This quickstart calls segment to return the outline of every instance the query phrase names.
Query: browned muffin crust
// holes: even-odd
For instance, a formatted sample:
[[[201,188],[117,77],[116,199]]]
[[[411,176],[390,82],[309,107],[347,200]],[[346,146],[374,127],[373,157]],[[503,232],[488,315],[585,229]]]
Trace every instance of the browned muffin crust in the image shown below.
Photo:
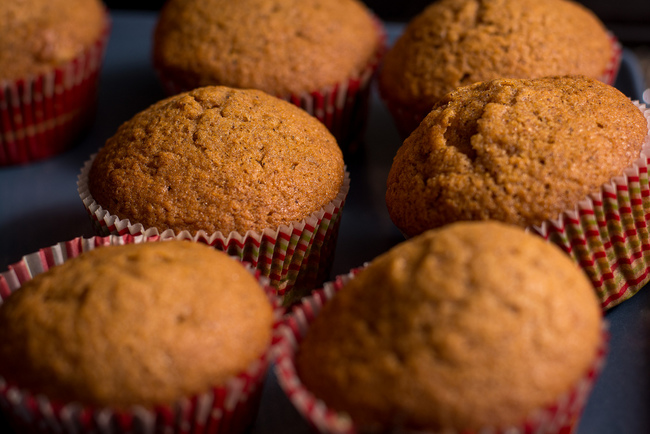
[[[403,243],[377,258],[334,296],[311,325],[297,355],[298,374],[308,389],[332,407],[350,414],[356,427],[378,426],[388,433],[393,428],[437,430],[450,427],[454,432],[521,423],[532,410],[551,404],[585,375],[595,356],[600,339],[601,310],[590,283],[573,262],[558,248],[520,229],[495,222],[463,222],[432,231]]]
[[[167,404],[182,397],[206,391],[243,371],[264,352],[269,344],[273,318],[269,301],[256,280],[244,267],[225,254],[202,244],[185,241],[171,241],[103,247],[83,254],[37,276],[12,294],[0,308],[0,374],[11,382],[36,393],[42,393],[51,399],[122,408],[134,405]]]
[[[105,209],[121,218],[161,230],[223,232],[260,230],[301,220],[336,198],[345,176],[342,154],[334,138],[320,122],[295,106],[256,90],[239,90],[222,87],[206,87],[160,101],[123,124],[99,152],[89,173],[89,189],[94,199]]]
[[[604,27],[595,15],[579,3],[562,0],[442,0],[435,2],[410,22],[402,35],[386,55],[380,77],[380,92],[388,101],[420,115],[410,131],[423,119],[436,101],[457,87],[498,78],[531,78],[555,75],[577,74],[597,78],[602,76],[612,55],[610,42]]]
[[[154,63],[177,81],[185,84],[187,88],[216,84],[240,88],[256,88],[278,96],[312,91],[344,81],[360,72],[368,63],[379,44],[378,33],[370,13],[360,1],[353,0],[169,0],[161,11],[154,35]]]
[[[105,10],[100,0],[24,0],[22,1],[0,1],[0,79],[14,79],[44,72],[56,66],[73,59],[100,37],[105,28]]]
[[[409,236],[458,220],[494,219],[527,227],[558,216],[561,211],[572,208],[615,176],[619,175],[638,158],[648,129],[647,121],[639,109],[626,97],[613,87],[585,77],[568,76],[525,80],[501,79],[460,88],[443,98],[397,152],[388,176],[386,198],[389,213],[396,226]]]

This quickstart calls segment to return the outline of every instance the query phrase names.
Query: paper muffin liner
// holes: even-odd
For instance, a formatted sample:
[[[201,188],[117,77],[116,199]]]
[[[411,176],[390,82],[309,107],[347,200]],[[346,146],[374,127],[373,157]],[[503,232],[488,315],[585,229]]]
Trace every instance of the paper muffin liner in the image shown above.
[[[298,411],[315,431],[323,433],[340,433],[351,434],[364,431],[359,429],[348,414],[330,408],[310,391],[301,381],[296,370],[295,359],[299,347],[311,324],[320,312],[323,306],[359,272],[360,268],[345,275],[337,276],[335,280],[327,283],[320,289],[304,299],[287,314],[281,326],[276,329],[275,343],[273,349],[274,371],[281,388]],[[475,432],[497,434],[534,433],[570,433],[575,428],[595,382],[604,365],[609,342],[609,333],[607,323],[603,321],[600,344],[593,362],[586,373],[571,389],[558,398],[556,402],[532,412],[520,425],[505,427],[485,427]],[[458,431],[447,429],[437,434],[472,434],[469,430]],[[414,432],[423,433],[432,431],[410,431],[398,429],[400,433]]]
[[[611,44],[612,55],[603,74],[599,78],[599,80],[607,84],[614,86],[620,67],[622,59],[622,46],[619,41],[613,33],[608,32],[609,39]]]
[[[0,80],[0,166],[24,164],[54,156],[70,148],[78,136],[93,118],[95,110],[100,71],[110,32],[110,18],[106,12],[105,26],[100,37],[89,47],[72,60],[43,74],[11,80]]]
[[[270,345],[269,350],[248,366],[244,372],[230,379],[223,386],[215,386],[203,393],[182,398],[169,405],[160,405],[150,408],[135,406],[125,410],[106,407],[101,408],[86,406],[76,402],[57,402],[39,394],[34,394],[8,382],[0,375],[0,407],[17,432],[51,432],[77,434],[90,433],[114,433],[135,432],[143,434],[166,433],[202,434],[207,433],[242,433],[251,425],[257,412],[263,385],[270,361]],[[28,255],[0,275],[0,305],[13,292],[20,289],[21,285],[35,276],[84,252],[105,246],[149,242],[164,242],[161,236],[123,235],[102,237],[78,238],[49,247]],[[274,329],[280,324],[284,312],[267,279],[251,266],[244,264],[258,280],[265,290],[274,309]]]
[[[424,118],[421,110],[416,110],[406,105],[396,103],[382,97],[384,103],[390,112],[400,136],[405,139],[417,128]],[[605,70],[598,80],[613,86],[616,80],[622,59],[622,46],[614,34],[610,32],[608,32],[612,53]]]
[[[650,279],[650,189],[648,171],[650,164],[650,110],[638,102],[634,101],[635,105],[643,112],[648,124],[649,132],[646,138],[638,159],[620,175],[602,186],[598,192],[590,195],[571,209],[563,211],[556,219],[548,220],[537,226],[530,226],[528,230],[543,237],[563,249],[586,273],[590,279],[600,300],[603,309],[608,309],[635,295]]]
[[[127,219],[121,219],[104,209],[93,199],[88,186],[88,175],[96,153],[83,166],[77,184],[80,197],[89,215],[95,231],[98,235],[144,234],[148,236],[159,235],[164,239],[169,238],[180,237],[205,243],[251,264],[267,277],[287,306],[328,279],[334,256],[341,216],[350,185],[349,174],[346,170],[343,183],[335,199],[302,220],[272,228],[265,228],[262,232],[250,231],[243,234],[235,231],[228,233],[216,232],[209,234],[204,231],[193,233],[184,230],[177,235],[171,228],[162,232],[155,228],[145,228],[141,223],[132,223]]]
[[[369,107],[370,86],[386,49],[386,35],[383,25],[379,19],[373,17],[375,22],[379,40],[378,47],[366,66],[360,71],[343,82],[312,91],[299,94],[281,95],[276,96],[301,108],[322,122],[333,135],[344,153],[353,153],[358,150],[366,125]],[[161,67],[156,67],[156,71],[166,93],[172,95],[191,90],[184,84],[176,80]]]

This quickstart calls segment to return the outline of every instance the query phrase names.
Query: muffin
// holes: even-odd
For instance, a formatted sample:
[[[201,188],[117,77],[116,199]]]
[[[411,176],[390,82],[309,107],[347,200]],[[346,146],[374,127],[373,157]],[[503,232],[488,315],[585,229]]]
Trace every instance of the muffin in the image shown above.
[[[276,364],[279,381],[301,413],[322,432],[510,432],[561,432],[575,424],[603,358],[606,342],[601,312],[588,280],[577,266],[555,246],[516,227],[496,222],[461,222],[420,235],[397,246],[373,260],[365,269],[341,278],[326,287],[324,292],[305,300],[300,309],[296,308],[281,329],[284,339],[279,346]]]
[[[615,88],[595,80],[577,76],[564,76],[528,80],[500,79],[460,88],[450,93],[437,103],[423,122],[404,143],[395,156],[387,182],[386,201],[392,221],[408,236],[412,236],[456,220],[494,219],[526,227],[554,218],[621,173],[639,157],[648,129],[644,115],[631,101]]]
[[[379,80],[381,94],[391,112],[402,136],[407,137],[421,122],[434,104],[446,94],[458,87],[499,78],[533,78],[558,75],[583,75],[613,84],[621,57],[621,47],[593,13],[577,2],[558,0],[540,2],[535,0],[441,0],[433,3],[410,22],[401,36],[386,54]]]
[[[398,150],[388,174],[386,200],[390,218],[407,237],[459,220],[498,220],[528,228],[556,242],[584,267],[598,291],[604,306],[610,307],[634,294],[645,282],[643,252],[648,244],[646,219],[650,206],[644,198],[648,145],[648,111],[638,107],[616,89],[599,81],[578,76],[565,76],[534,79],[500,79],[460,88],[450,93],[435,105],[429,115]]]
[[[96,101],[96,91],[100,67],[109,31],[109,19],[101,0],[27,0],[23,1],[8,1],[0,3],[0,119],[0,166],[22,164],[53,156],[69,148],[91,119]]]
[[[314,0],[243,0],[235,2],[227,0],[168,0],[161,11],[155,30],[153,48],[153,62],[168,93],[176,93],[207,85],[221,85],[238,88],[254,88],[285,99],[305,109],[326,125],[345,148],[356,143],[364,123],[370,80],[385,46],[382,25],[359,0],[334,0],[325,2]]]
[[[124,123],[92,160],[86,164],[80,178],[80,195],[100,231],[136,234],[153,228],[158,232],[188,233],[188,237],[203,240],[259,267],[272,281],[274,286],[283,291],[300,279],[305,286],[316,286],[315,279],[325,278],[328,273],[341,210],[349,185],[341,152],[334,138],[320,122],[296,106],[257,90],[243,90],[224,87],[205,87],[167,98],[153,105]]]
[[[215,423],[213,412],[228,411],[222,422],[234,414],[247,415],[249,424],[266,366],[274,319],[274,309],[258,280],[238,261],[203,244],[186,241],[145,242],[127,236],[107,239],[74,240],[64,245],[81,245],[81,252],[56,264],[47,264],[46,259],[60,253],[63,246],[58,245],[29,256],[4,275],[21,276],[20,269],[25,266],[37,276],[7,288],[4,279],[0,309],[0,390],[3,396],[19,394],[27,401],[37,395],[61,417],[60,423],[99,424],[85,429],[96,429],[120,423],[118,431],[129,431],[151,418],[159,419],[165,415],[181,416],[183,406],[192,415],[201,402],[203,416],[194,423]],[[224,409],[223,394],[238,404],[234,409]],[[23,407],[22,399],[12,400],[13,406]],[[81,406],[83,411],[69,411],[73,406]],[[83,422],[85,410],[91,414]],[[241,431],[246,426],[239,426],[233,432]],[[167,423],[173,428],[174,418]]]

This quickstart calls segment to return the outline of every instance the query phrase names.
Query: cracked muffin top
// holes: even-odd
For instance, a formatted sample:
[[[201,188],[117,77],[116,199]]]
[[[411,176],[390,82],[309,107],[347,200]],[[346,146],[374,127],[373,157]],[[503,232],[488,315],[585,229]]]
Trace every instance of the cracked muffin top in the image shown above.
[[[440,431],[452,427],[455,432],[476,431],[485,426],[501,427],[519,423],[535,409],[549,405],[574,386],[587,372],[594,360],[600,341],[602,320],[598,300],[589,281],[576,264],[557,247],[519,228],[496,222],[462,222],[427,232],[401,244],[375,259],[332,298],[314,320],[298,350],[296,362],[298,375],[308,389],[335,409],[349,413],[357,428],[366,426],[388,432],[390,428]]]
[[[564,76],[535,79],[500,79],[459,88],[439,101],[417,129],[406,139],[394,158],[387,182],[386,202],[391,219],[405,235],[413,236],[435,227],[459,220],[498,220],[522,226],[538,225],[545,220],[557,218],[560,212],[573,207],[615,176],[619,175],[638,158],[648,131],[648,124],[642,112],[625,96],[615,88],[596,80],[578,76]]]
[[[244,371],[266,351],[270,342],[273,319],[271,304],[257,280],[236,260],[206,245],[187,241],[167,241],[98,247],[36,276],[14,292],[0,306],[0,374],[10,383],[59,401],[78,401],[84,404],[125,408],[136,405],[168,404],[182,397],[205,392],[211,387],[224,384],[227,379]]]
[[[205,87],[165,99],[144,110],[122,125],[96,156],[89,173],[89,190],[95,201],[105,209],[123,219],[164,230],[215,233],[258,231],[301,220],[336,198],[344,179],[344,165],[341,151],[332,135],[319,121],[294,105],[256,90],[241,90],[224,87]]]
[[[583,75],[598,79],[603,75],[612,56],[611,44],[605,28],[594,14],[579,3],[562,0],[441,0],[434,3],[411,21],[403,33],[386,55],[380,77],[381,95],[389,102],[418,115],[408,132],[413,131],[438,99],[457,87],[498,78],[531,78],[556,75]]]
[[[24,0],[20,1],[0,1],[0,79],[14,79],[44,72],[73,59],[97,40],[105,29],[105,14],[103,4],[98,0]]]
[[[360,72],[370,61],[380,43],[378,31],[370,13],[360,1],[352,0],[169,0],[162,9],[155,31],[153,52],[154,64],[179,83],[184,83],[187,89],[208,85],[222,85],[240,88],[256,88],[278,96],[309,92],[344,81]]]

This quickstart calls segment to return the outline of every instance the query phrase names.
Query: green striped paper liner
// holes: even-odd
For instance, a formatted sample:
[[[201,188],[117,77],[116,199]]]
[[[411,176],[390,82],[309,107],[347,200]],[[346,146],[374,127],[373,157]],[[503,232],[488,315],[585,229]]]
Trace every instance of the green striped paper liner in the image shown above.
[[[574,209],[563,211],[557,219],[544,221],[541,225],[527,228],[532,232],[537,234],[559,246],[581,266],[591,280],[604,309],[608,309],[617,305],[636,294],[650,279],[650,184],[648,176],[648,166],[650,166],[650,133],[646,138],[639,158],[620,176],[614,178],[597,192],[578,203]],[[650,109],[635,101],[635,105],[644,113],[650,130]]]

